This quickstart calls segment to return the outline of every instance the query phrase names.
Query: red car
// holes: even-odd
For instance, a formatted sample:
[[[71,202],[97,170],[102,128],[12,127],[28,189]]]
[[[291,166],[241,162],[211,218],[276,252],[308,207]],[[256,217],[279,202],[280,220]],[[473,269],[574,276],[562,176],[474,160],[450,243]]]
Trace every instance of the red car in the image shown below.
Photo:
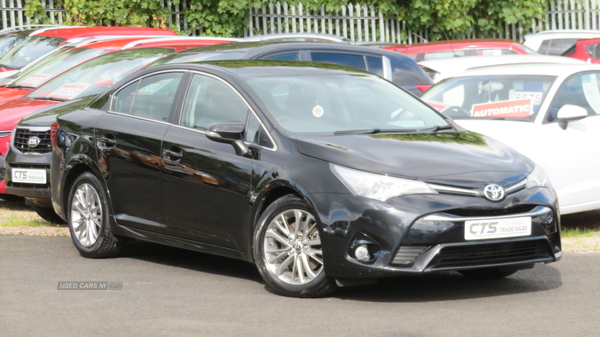
[[[400,52],[409,56],[418,62],[426,60],[440,59],[471,56],[486,56],[512,54],[537,54],[536,52],[512,40],[494,39],[475,39],[471,40],[454,40],[415,44],[407,45],[403,44],[392,46],[386,46],[381,48]]]
[[[51,79],[76,65],[80,64],[100,55],[126,49],[145,47],[162,47],[166,43],[177,51],[190,48],[232,42],[238,39],[233,39],[205,37],[176,37],[155,38],[151,37],[145,38],[126,38],[111,40],[86,40],[78,46],[60,54],[48,60],[18,77],[9,84],[0,87],[0,104],[23,97],[36,88]]]
[[[135,27],[61,27],[63,28],[45,29],[42,32],[33,34],[23,41],[16,45],[0,58],[0,72],[17,70],[22,68],[31,62],[41,57],[68,42],[73,42],[79,39],[94,37],[107,36],[178,36],[174,31],[162,29]]]
[[[12,130],[23,117],[42,108],[83,97],[87,97],[101,93],[108,87],[145,65],[169,53],[213,43],[226,43],[229,39],[209,38],[175,38],[169,39],[153,39],[139,40],[125,39],[99,42],[81,48],[88,48],[92,47],[101,50],[111,50],[115,52],[96,57],[70,69],[32,91],[23,89],[11,89],[16,91],[20,90],[21,97],[29,93],[26,97],[12,100],[0,105],[0,197],[5,198],[6,194],[5,184],[3,180],[4,159],[10,145]],[[23,81],[36,74],[31,73],[24,75]]]
[[[600,63],[600,38],[593,38],[589,39],[581,39],[576,41],[574,45],[565,51],[562,55],[568,57],[578,59],[585,61],[589,63]]]

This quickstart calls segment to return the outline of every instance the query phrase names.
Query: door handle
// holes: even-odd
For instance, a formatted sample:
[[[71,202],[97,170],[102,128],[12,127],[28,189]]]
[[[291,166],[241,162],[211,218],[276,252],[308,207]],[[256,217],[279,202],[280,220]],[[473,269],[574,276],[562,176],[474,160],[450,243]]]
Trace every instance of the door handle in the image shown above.
[[[163,160],[164,160],[169,163],[174,163],[180,161],[183,155],[182,154],[180,151],[172,150],[168,150],[168,149],[163,151]]]

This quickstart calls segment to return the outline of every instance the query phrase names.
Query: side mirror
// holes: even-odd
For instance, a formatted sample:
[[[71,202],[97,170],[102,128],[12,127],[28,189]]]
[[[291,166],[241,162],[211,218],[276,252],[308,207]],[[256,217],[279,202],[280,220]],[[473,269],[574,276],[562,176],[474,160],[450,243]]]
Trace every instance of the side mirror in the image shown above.
[[[566,129],[569,122],[586,118],[588,114],[586,109],[582,107],[574,105],[567,104],[562,106],[558,112],[557,115],[558,122],[560,127],[564,130]]]
[[[252,153],[248,147],[244,142],[243,135],[245,128],[245,124],[238,122],[221,122],[210,125],[206,133],[207,138],[216,142],[232,144],[238,156],[252,157]]]

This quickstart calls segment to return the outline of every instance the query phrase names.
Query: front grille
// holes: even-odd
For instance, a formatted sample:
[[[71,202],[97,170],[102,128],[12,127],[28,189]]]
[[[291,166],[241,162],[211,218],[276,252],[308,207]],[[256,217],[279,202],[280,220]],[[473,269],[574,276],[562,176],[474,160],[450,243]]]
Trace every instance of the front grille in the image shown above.
[[[23,153],[48,153],[52,151],[51,145],[51,141],[50,130],[44,131],[32,131],[28,129],[18,128],[15,133],[15,136],[13,140],[14,147],[19,151]],[[34,147],[30,147],[28,144],[29,139],[33,137],[37,137],[40,141],[38,145]]]
[[[392,264],[396,265],[401,264],[399,265],[404,265],[409,264],[415,261],[423,252],[429,248],[429,246],[404,246],[399,249],[392,262]]]
[[[430,266],[434,269],[463,267],[487,265],[494,264],[513,263],[524,262],[537,259],[553,259],[549,249],[548,241],[537,239],[539,240],[519,241],[502,243],[484,244],[444,247],[435,258],[431,261]]]
[[[445,211],[443,212],[450,214],[458,216],[467,217],[481,217],[496,216],[517,214],[522,213],[526,213],[532,211],[538,205],[519,205],[519,206],[501,209],[457,209]]]

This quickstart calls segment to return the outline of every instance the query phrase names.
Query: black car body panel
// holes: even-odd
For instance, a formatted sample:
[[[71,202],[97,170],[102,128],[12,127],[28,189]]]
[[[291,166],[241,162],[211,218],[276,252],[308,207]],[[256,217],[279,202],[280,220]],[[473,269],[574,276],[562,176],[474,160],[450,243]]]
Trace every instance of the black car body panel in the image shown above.
[[[223,61],[205,64],[176,64],[146,69],[125,79],[85,108],[60,115],[56,146],[52,152],[51,174],[52,202],[56,212],[65,219],[70,183],[82,172],[89,171],[101,178],[109,199],[112,232],[118,235],[227,256],[253,262],[254,225],[270,203],[285,195],[294,194],[306,201],[318,220],[326,275],[343,279],[375,278],[409,273],[494,267],[526,268],[534,263],[555,261],[561,258],[560,222],[555,191],[547,187],[526,187],[527,176],[536,167],[531,161],[504,145],[484,136],[454,127],[447,130],[400,133],[384,132],[373,134],[294,134],[281,127],[243,80],[256,75],[345,74],[368,76],[349,68],[292,62]],[[186,92],[192,90],[195,75],[227,83],[249,106],[248,129],[251,120],[258,119],[257,139],[245,142],[251,151],[241,154],[232,145],[209,140],[206,131],[191,128],[181,120],[188,106]],[[189,71],[182,77],[171,107],[162,120],[109,111],[129,86],[158,74],[175,73]],[[414,194],[380,200],[355,195],[332,171],[332,164],[376,174],[423,181],[435,187],[437,194]],[[518,217],[531,217],[531,236],[470,241],[465,238],[465,223],[474,220],[488,220]],[[489,183],[506,187],[506,197],[493,201],[484,198],[482,190]],[[367,245],[373,258],[368,261],[358,261],[353,250],[358,245]]]

